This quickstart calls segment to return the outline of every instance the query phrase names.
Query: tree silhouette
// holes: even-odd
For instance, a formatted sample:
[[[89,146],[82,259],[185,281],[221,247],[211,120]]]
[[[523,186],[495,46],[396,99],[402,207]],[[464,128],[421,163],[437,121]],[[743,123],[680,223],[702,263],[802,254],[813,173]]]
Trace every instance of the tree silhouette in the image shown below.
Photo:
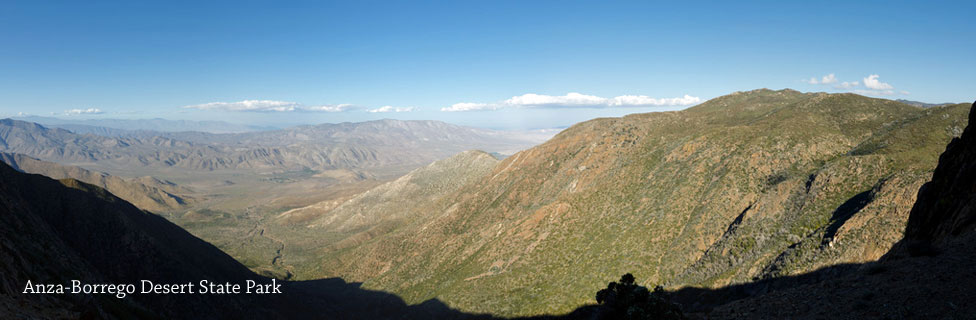
[[[617,282],[610,282],[606,288],[597,292],[596,299],[600,306],[600,316],[604,319],[685,319],[677,304],[671,303],[666,293],[661,286],[656,286],[653,292],[635,283],[635,277],[628,272]]]

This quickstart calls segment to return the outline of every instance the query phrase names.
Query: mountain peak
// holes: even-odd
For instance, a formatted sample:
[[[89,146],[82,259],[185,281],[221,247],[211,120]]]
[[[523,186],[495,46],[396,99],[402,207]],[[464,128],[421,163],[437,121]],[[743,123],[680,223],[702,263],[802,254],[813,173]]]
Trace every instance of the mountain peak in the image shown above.
[[[28,129],[48,129],[42,125],[37,123],[18,120],[13,119],[9,118],[0,119],[0,125]]]

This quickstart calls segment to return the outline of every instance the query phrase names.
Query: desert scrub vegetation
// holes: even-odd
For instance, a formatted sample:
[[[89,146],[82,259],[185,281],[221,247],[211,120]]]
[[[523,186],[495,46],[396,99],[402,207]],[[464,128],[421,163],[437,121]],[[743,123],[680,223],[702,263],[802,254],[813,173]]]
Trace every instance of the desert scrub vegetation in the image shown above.
[[[468,183],[436,197],[391,198],[386,206],[410,211],[410,223],[395,229],[383,229],[370,239],[338,251],[326,251],[316,269],[329,276],[360,277],[364,288],[394,292],[410,304],[436,298],[454,308],[471,312],[491,312],[502,317],[565,313],[591,301],[604,279],[628,272],[642,275],[646,282],[675,287],[693,286],[718,287],[770,276],[807,272],[822,266],[876,258],[898,239],[917,189],[917,183],[925,179],[958,123],[959,106],[932,111],[860,96],[759,90],[717,98],[684,111],[630,115],[622,118],[593,120],[575,125],[544,144],[509,157]],[[897,183],[885,183],[876,193],[876,200],[856,201],[858,210],[837,210],[894,173]],[[377,212],[378,217],[401,215],[399,211]],[[369,276],[357,270],[377,270]],[[859,148],[873,144],[883,148]]]

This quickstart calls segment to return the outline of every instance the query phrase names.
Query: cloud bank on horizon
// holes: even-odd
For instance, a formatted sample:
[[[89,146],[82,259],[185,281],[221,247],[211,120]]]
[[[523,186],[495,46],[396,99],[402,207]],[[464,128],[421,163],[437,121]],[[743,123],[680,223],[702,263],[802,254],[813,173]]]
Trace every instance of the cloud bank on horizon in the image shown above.
[[[441,108],[441,111],[450,112],[496,110],[506,108],[600,108],[625,107],[672,106],[687,106],[702,102],[701,98],[688,95],[672,98],[653,98],[642,95],[625,95],[609,98],[571,92],[562,96],[555,96],[530,93],[516,96],[500,102],[488,103],[463,102],[454,104],[448,107]]]
[[[342,112],[357,109],[359,108],[351,104],[305,106],[299,103],[283,101],[269,100],[245,100],[236,102],[214,102],[195,105],[182,106],[185,109],[210,110],[244,112],[289,112],[298,111],[321,112]]]
[[[372,113],[383,113],[392,112],[396,113],[405,112],[411,112],[415,110],[415,108],[413,107],[395,107],[387,105],[388,106],[383,106],[378,108],[372,109],[367,110],[367,112]]]
[[[565,95],[557,96],[530,93],[516,96],[503,101],[492,103],[483,103],[461,102],[439,109],[444,112],[477,111],[496,110],[506,108],[596,108],[668,106],[688,106],[703,102],[701,98],[687,94],[681,97],[667,98],[654,98],[643,95],[624,95],[608,98],[574,92]],[[366,108],[351,104],[343,104],[306,106],[300,103],[274,100],[244,100],[235,102],[213,102],[181,107],[187,109],[240,112],[342,112],[360,110],[370,113],[400,113],[418,111],[416,107],[399,107],[388,105],[375,108]]]
[[[102,114],[104,113],[101,109],[95,108],[79,109],[75,109],[65,110],[63,114],[66,115],[76,115],[97,114]],[[22,112],[21,112],[21,114],[27,114]]]

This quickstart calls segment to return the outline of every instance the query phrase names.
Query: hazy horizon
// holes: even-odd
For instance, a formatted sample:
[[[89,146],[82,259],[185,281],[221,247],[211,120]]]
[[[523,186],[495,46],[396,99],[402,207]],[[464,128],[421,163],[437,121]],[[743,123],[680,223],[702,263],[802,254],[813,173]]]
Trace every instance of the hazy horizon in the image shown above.
[[[60,114],[54,113],[46,115],[26,114],[4,115],[0,114],[0,118],[8,118],[45,124],[78,124],[121,129],[129,129],[122,126],[105,125],[108,121],[151,121],[155,120],[172,121],[187,121],[197,123],[215,122],[244,127],[251,127],[245,131],[275,130],[301,126],[325,124],[354,123],[384,120],[433,120],[458,125],[482,129],[508,131],[532,131],[559,130],[567,128],[577,123],[600,117],[619,117],[636,113],[671,111],[682,110],[696,105],[647,108],[633,108],[606,110],[594,110],[582,109],[566,117],[543,123],[532,123],[528,121],[517,121],[510,123],[498,122],[488,127],[482,123],[467,121],[454,122],[447,120],[422,118],[420,114],[414,113],[412,117],[391,117],[385,113],[380,113],[378,117],[363,119],[352,118],[348,120],[336,120],[320,122],[295,120],[287,120],[282,122],[254,121],[240,121],[217,119],[209,120],[199,119],[193,116],[183,117],[174,117],[160,116],[149,118],[131,114],[127,118],[126,115],[99,113]],[[902,98],[893,98],[889,100],[904,100],[930,104],[969,103],[965,101],[960,102],[950,101],[919,101]],[[541,111],[543,110],[524,110],[523,112]],[[146,129],[158,131],[170,131],[168,130]],[[508,119],[527,120],[509,117]]]
[[[208,120],[277,127],[318,123],[356,122],[386,118],[408,120],[427,119],[480,128],[515,129],[563,127],[592,118],[643,112],[681,109],[731,92],[765,88],[792,88],[800,91],[851,92],[868,96],[939,103],[971,101],[976,84],[958,71],[976,69],[976,62],[969,55],[975,45],[958,39],[976,38],[976,29],[967,14],[976,10],[972,2],[946,1],[935,3],[756,3],[664,4],[637,2],[602,4],[547,2],[437,3],[381,3],[342,2],[272,5],[211,2],[182,5],[119,2],[79,3],[9,3],[0,14],[0,69],[0,118],[23,114],[77,118]]]

